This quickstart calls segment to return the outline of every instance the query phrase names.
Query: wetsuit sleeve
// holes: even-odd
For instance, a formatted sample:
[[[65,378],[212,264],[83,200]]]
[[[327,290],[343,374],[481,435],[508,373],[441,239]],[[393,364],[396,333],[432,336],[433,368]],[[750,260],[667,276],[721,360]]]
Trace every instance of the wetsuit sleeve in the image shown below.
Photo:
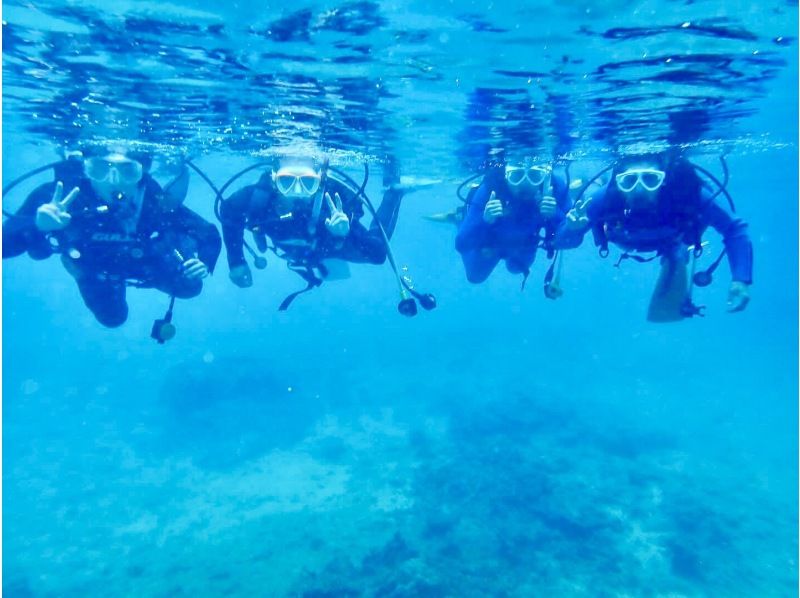
[[[379,230],[368,231],[360,221],[355,220],[350,222],[350,231],[343,241],[335,238],[326,231],[327,238],[323,251],[323,256],[343,259],[357,263],[381,264],[385,261],[387,253],[385,244]]]
[[[246,264],[244,253],[244,232],[252,190],[252,186],[248,186],[239,190],[221,203],[220,212],[222,227],[222,233],[226,249],[228,264],[230,269]]]
[[[753,251],[752,244],[747,231],[747,225],[743,220],[734,217],[712,199],[708,192],[704,190],[703,195],[704,206],[703,217],[704,224],[711,226],[722,236],[725,247],[733,281],[742,282],[746,284],[752,284],[753,259]]]
[[[484,209],[491,195],[490,185],[484,180],[474,194],[469,203],[467,212],[464,219],[459,228],[456,238],[456,250],[461,253],[485,247],[488,243],[488,237],[490,225],[485,222],[483,218]]]
[[[180,225],[184,232],[197,243],[197,251],[198,257],[207,267],[213,274],[221,249],[221,237],[216,227],[196,213],[184,206],[180,206],[178,214]]]
[[[36,211],[39,207],[52,199],[55,183],[48,183],[35,189],[26,199],[20,209],[3,223],[2,245],[3,259],[19,256],[27,251],[32,258],[38,260],[44,259],[52,255],[53,250],[45,234],[38,229],[35,224]]]

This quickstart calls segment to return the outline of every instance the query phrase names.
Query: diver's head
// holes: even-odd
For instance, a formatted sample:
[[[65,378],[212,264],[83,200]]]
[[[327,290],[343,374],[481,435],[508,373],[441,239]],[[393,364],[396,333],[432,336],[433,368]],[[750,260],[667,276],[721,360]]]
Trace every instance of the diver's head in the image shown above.
[[[656,156],[632,156],[621,159],[615,168],[613,182],[624,201],[627,209],[644,210],[653,209],[657,202],[661,188],[666,178],[666,174],[662,161]]]
[[[540,199],[546,193],[552,170],[551,165],[544,163],[538,163],[530,159],[519,162],[509,163],[505,166],[505,179],[511,194],[516,199]]]
[[[312,158],[285,158],[280,160],[277,170],[273,170],[272,178],[276,188],[282,197],[288,200],[309,200],[315,197],[320,188],[322,179],[321,169]]]
[[[149,163],[141,156],[118,149],[105,149],[101,151],[84,153],[84,173],[89,180],[94,191],[102,200],[109,204],[134,197],[138,186]]]

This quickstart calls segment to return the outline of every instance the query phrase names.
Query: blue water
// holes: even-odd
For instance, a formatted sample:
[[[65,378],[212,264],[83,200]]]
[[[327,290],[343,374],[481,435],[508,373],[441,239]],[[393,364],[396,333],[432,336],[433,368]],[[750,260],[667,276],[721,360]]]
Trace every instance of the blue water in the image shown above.
[[[353,266],[348,281],[327,283],[280,314],[276,306],[302,283],[274,257],[247,291],[229,284],[224,259],[199,298],[177,303],[177,337],[161,347],[148,337],[152,321],[166,309],[166,298],[151,290],[129,291],[130,319],[120,329],[104,330],[91,316],[58,259],[3,261],[3,596],[794,596],[798,586],[798,336],[797,3],[784,1],[493,2],[253,2],[81,2],[3,2],[3,183],[57,158],[57,149],[91,141],[132,140],[161,158],[189,156],[218,184],[263,156],[297,151],[325,154],[360,181],[364,160],[373,168],[367,191],[379,201],[381,162],[392,154],[409,180],[437,182],[405,197],[393,249],[420,289],[436,293],[440,307],[410,320],[397,314],[395,284],[387,267]],[[707,306],[707,316],[664,326],[645,322],[646,305],[658,272],[652,264],[613,266],[588,243],[565,256],[564,297],[548,302],[540,292],[547,261],[538,260],[527,289],[500,268],[483,286],[466,283],[452,228],[422,218],[457,207],[456,186],[501,149],[569,160],[573,177],[585,180],[620,152],[671,145],[682,145],[695,161],[721,175],[719,155],[726,153],[732,194],[755,242],[755,276],[750,307],[742,314],[726,314],[727,269],[695,298]],[[186,204],[214,222],[212,191],[195,175]],[[13,189],[3,207],[14,211],[34,186],[52,177],[46,173]]]

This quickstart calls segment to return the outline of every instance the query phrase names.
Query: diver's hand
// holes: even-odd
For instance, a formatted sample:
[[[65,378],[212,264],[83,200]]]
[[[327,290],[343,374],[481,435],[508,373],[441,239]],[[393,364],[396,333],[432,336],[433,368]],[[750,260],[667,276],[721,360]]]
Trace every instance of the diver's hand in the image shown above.
[[[242,264],[231,269],[229,275],[230,280],[237,286],[241,288],[247,288],[253,285],[251,270],[247,264]]]
[[[503,216],[503,206],[501,201],[496,198],[496,194],[493,190],[485,206],[483,216],[484,221],[489,224],[494,223],[499,218]]]
[[[325,220],[326,227],[333,236],[340,237],[346,237],[350,230],[350,224],[349,219],[342,209],[342,201],[338,193],[335,193],[333,200],[328,192],[324,194],[331,213],[331,216]]]
[[[574,207],[567,212],[565,221],[566,227],[570,230],[581,230],[587,228],[589,224],[589,218],[587,212],[592,199],[590,198],[577,203]]]
[[[738,281],[733,281],[730,286],[729,290],[727,303],[729,312],[736,312],[743,311],[749,303],[750,297],[748,284]]]
[[[183,262],[183,276],[188,279],[201,279],[206,278],[209,274],[207,266],[200,260],[196,258],[192,258]]]
[[[557,212],[557,203],[555,198],[551,196],[543,196],[542,200],[539,205],[539,209],[541,216],[546,219],[550,219],[556,216]]]
[[[48,232],[65,229],[71,221],[71,214],[67,211],[70,205],[78,195],[80,190],[77,186],[63,199],[64,188],[63,183],[59,181],[56,186],[53,197],[51,201],[40,206],[37,210],[35,218],[35,225],[41,232]]]

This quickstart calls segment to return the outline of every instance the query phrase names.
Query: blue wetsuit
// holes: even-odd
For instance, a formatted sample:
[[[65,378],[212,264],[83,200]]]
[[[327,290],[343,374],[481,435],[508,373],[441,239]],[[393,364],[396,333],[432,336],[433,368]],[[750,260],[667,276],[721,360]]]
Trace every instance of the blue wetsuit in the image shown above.
[[[182,261],[197,257],[213,272],[221,248],[221,239],[217,228],[186,207],[167,208],[161,200],[163,191],[156,181],[146,174],[138,186],[143,193],[140,211],[137,215],[132,201],[120,206],[108,205],[95,194],[88,179],[82,177],[64,181],[65,193],[77,185],[81,190],[68,210],[72,217],[66,229],[45,234],[34,225],[37,208],[51,201],[56,183],[41,185],[29,195],[21,208],[3,224],[3,259],[27,253],[34,259],[42,260],[59,250],[65,267],[76,280],[84,302],[100,323],[108,327],[120,326],[127,318],[126,281],[136,281],[138,286],[155,288],[180,298],[197,296],[202,290],[202,280],[185,278],[182,273]]]
[[[734,217],[714,200],[711,193],[706,187],[685,185],[680,181],[672,184],[672,189],[659,195],[655,209],[638,213],[627,209],[612,176],[610,182],[589,197],[590,203],[587,209],[589,225],[581,230],[570,230],[563,221],[556,234],[555,242],[560,248],[578,247],[586,232],[591,229],[597,246],[604,250],[610,242],[627,252],[657,252],[658,255],[685,259],[687,246],[700,243],[703,234],[710,225],[723,237],[733,280],[748,284],[752,284],[753,253],[745,222]]]
[[[551,219],[544,219],[539,211],[538,202],[532,197],[529,202],[524,198],[513,198],[501,168],[497,168],[488,173],[469,201],[467,212],[456,237],[456,249],[461,253],[468,280],[474,284],[485,281],[500,261],[504,259],[508,272],[527,274],[534,260],[540,241],[540,231],[544,228],[544,244],[547,249],[556,249],[554,235],[558,226],[571,206],[566,181],[559,175],[553,172],[551,189],[546,189],[544,193],[553,195],[557,203],[557,214]],[[504,215],[491,224],[484,220],[484,209],[494,191],[496,198],[504,202]]]

